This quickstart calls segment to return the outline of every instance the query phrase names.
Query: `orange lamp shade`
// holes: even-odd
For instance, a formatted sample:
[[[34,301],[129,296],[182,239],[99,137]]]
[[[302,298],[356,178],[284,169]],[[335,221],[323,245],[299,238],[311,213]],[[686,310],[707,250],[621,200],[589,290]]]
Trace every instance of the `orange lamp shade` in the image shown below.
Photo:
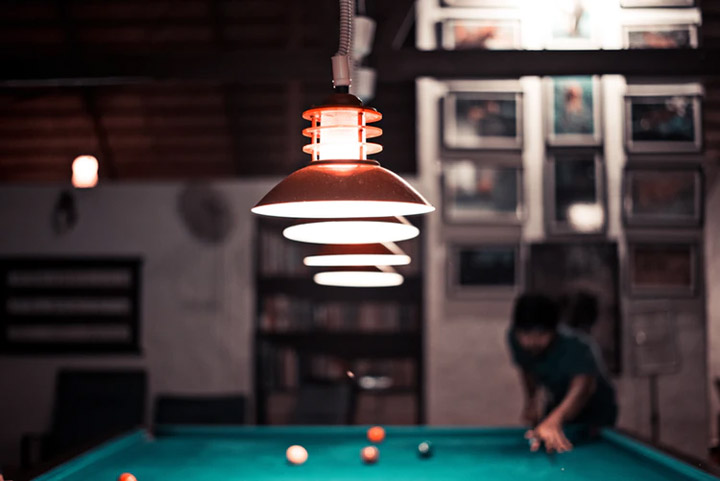
[[[379,120],[383,117],[374,109],[365,107],[357,97],[349,94],[333,94],[323,106],[305,111],[302,117],[311,122],[311,126],[303,130],[303,135],[311,139],[311,143],[304,147],[303,151],[311,155],[312,161],[309,165],[293,173],[278,184],[258,202],[251,212],[262,215],[296,218],[343,218],[378,217],[420,214],[435,210],[407,181],[366,157],[382,150],[380,145],[366,141],[381,135],[381,128],[366,125]]]

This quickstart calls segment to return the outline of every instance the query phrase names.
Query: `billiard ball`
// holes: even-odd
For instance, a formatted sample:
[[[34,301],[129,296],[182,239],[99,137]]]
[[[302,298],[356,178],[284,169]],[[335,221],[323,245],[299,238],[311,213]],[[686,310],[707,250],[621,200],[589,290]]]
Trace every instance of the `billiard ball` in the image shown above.
[[[424,441],[419,444],[417,449],[418,453],[421,458],[428,458],[432,456],[433,450],[431,443],[427,441]]]
[[[294,465],[300,465],[304,463],[308,458],[308,454],[305,448],[299,445],[293,445],[288,447],[286,451],[286,457],[289,462]]]
[[[378,426],[374,426],[369,428],[367,432],[367,437],[370,442],[375,443],[380,443],[384,440],[385,436],[385,431],[383,427]]]
[[[123,473],[118,477],[118,481],[137,481],[136,477],[132,474],[128,473]]]
[[[365,446],[361,451],[361,457],[363,461],[368,464],[372,464],[378,461],[379,457],[379,451],[377,447],[373,446]]]

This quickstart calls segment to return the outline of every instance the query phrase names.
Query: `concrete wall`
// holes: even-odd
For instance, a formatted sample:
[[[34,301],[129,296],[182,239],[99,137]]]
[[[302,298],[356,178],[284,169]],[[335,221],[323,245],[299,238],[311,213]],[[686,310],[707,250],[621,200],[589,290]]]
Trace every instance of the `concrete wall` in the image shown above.
[[[226,197],[234,227],[223,244],[208,244],[191,236],[178,214],[178,195],[184,186],[177,184],[102,185],[94,190],[76,192],[80,220],[75,229],[65,235],[56,235],[51,229],[50,214],[61,188],[55,187],[3,187],[0,191],[0,254],[56,255],[137,255],[143,257],[142,356],[3,356],[0,360],[0,458],[9,465],[17,463],[20,434],[27,432],[41,432],[49,426],[55,374],[59,367],[144,367],[148,370],[150,399],[157,393],[209,393],[238,392],[251,394],[252,357],[251,324],[254,315],[252,258],[253,250],[250,208],[270,186],[270,181],[214,185]]]

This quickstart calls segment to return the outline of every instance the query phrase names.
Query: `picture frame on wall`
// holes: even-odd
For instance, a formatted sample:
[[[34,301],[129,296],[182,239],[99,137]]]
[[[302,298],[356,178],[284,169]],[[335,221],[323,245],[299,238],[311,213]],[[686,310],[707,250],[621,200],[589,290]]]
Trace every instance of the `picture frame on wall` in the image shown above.
[[[442,173],[443,215],[445,223],[454,224],[520,224],[523,217],[523,192],[522,159],[518,156],[515,163],[501,163],[489,164],[487,158],[482,161],[465,159],[459,160],[445,160],[442,164]]]
[[[443,100],[443,140],[446,147],[452,149],[479,149],[518,150],[522,148],[523,136],[523,110],[522,93],[518,91],[501,91],[450,91]]]
[[[521,290],[524,283],[523,274],[522,250],[520,244],[516,242],[499,242],[489,243],[461,242],[457,241],[449,244],[447,255],[447,285],[449,297],[459,300],[471,300],[495,298],[500,299],[511,299]]]
[[[592,49],[600,47],[595,24],[597,19],[593,7],[593,0],[553,0],[547,3],[547,8],[551,11],[547,25],[548,31],[548,39],[546,47],[550,49]]]
[[[699,152],[702,147],[702,122],[701,103],[702,87],[696,84],[681,84],[677,85],[629,85],[625,101],[625,126],[624,124],[626,150],[631,153],[686,152]]]
[[[473,49],[496,50],[511,50],[521,48],[521,23],[519,18],[488,18],[478,19],[469,18],[459,19],[443,19],[441,26],[441,47],[448,50]]]
[[[623,47],[627,49],[665,49],[698,48],[698,28],[696,24],[667,24],[643,25],[627,24],[623,26]]]
[[[621,372],[621,335],[623,323],[620,305],[620,285],[618,244],[603,240],[589,241],[584,239],[579,241],[542,242],[530,244],[528,251],[527,289],[550,296],[558,303],[562,323],[589,334],[597,341],[607,366],[613,373]]]
[[[587,149],[577,150],[568,150],[549,151],[545,165],[545,223],[548,234],[602,234],[607,226],[605,183],[605,171],[601,152]]]
[[[546,103],[547,112],[546,137],[548,145],[555,146],[591,146],[600,145],[602,141],[600,80],[598,76],[568,76],[566,77],[550,77],[545,79]]]
[[[623,213],[625,224],[629,227],[701,227],[703,220],[703,176],[701,168],[682,166],[678,167],[649,165],[630,165],[624,170],[623,183]]]
[[[691,7],[695,6],[695,0],[621,0],[620,3],[622,8],[651,8],[655,7],[659,8],[674,7]]]
[[[672,240],[660,241],[648,238],[644,239],[632,238],[628,240],[627,253],[628,257],[627,276],[627,283],[629,294],[633,297],[694,297],[699,293],[701,254],[699,241],[693,240]]]

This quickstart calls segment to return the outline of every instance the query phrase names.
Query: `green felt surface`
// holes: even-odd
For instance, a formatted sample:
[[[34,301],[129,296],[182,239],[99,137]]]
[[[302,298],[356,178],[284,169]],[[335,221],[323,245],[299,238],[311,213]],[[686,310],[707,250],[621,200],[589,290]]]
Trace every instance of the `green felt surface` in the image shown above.
[[[668,480],[711,480],[718,479],[616,433],[608,432],[599,440],[577,444],[572,452],[561,454],[530,453],[522,429],[399,427],[388,427],[386,440],[380,444],[380,461],[373,465],[364,465],[360,458],[360,449],[367,444],[364,427],[169,427],[160,430],[154,438],[141,431],[105,444],[35,479],[41,481],[78,480],[114,481],[122,472],[131,472],[141,481],[290,480],[325,480],[346,481],[491,480],[495,481],[526,480],[600,481],[621,480],[663,481]],[[284,451],[291,444],[301,444],[308,450],[309,460],[299,466],[288,465]],[[417,454],[417,445],[424,440],[433,442],[434,456],[422,460]]]

